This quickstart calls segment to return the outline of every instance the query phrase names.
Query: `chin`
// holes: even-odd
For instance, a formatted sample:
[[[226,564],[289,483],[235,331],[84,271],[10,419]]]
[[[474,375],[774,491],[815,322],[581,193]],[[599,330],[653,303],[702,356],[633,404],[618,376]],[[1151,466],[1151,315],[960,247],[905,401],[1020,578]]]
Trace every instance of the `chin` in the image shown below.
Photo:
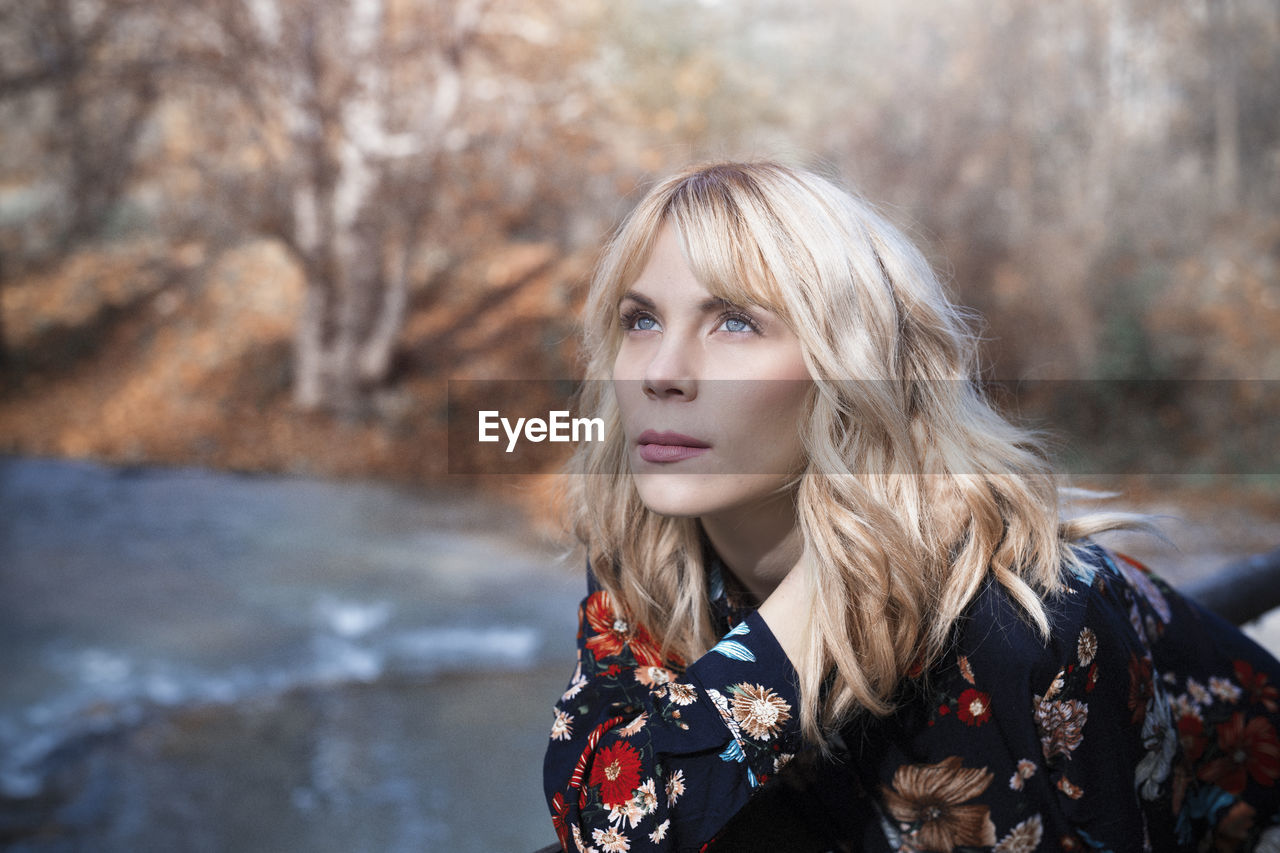
[[[770,475],[686,474],[633,474],[638,494],[648,509],[660,515],[674,517],[706,517],[736,510],[748,509],[777,499],[787,478]]]
[[[634,474],[635,485],[641,500],[649,510],[659,515],[673,517],[698,517],[717,511],[723,503],[718,494],[720,490],[714,478],[706,475],[662,474]]]

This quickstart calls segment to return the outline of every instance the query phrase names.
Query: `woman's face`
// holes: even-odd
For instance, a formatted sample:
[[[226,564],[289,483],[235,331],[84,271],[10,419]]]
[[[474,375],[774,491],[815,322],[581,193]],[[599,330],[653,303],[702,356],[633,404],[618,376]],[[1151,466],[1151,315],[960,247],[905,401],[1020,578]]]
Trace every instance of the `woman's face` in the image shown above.
[[[648,508],[662,515],[706,518],[758,505],[802,467],[804,457],[800,431],[805,399],[811,384],[798,339],[777,315],[757,307],[735,306],[713,297],[694,276],[683,256],[676,233],[666,224],[659,234],[646,265],[619,305],[623,339],[613,367],[614,387],[620,410],[630,466],[641,498]]]

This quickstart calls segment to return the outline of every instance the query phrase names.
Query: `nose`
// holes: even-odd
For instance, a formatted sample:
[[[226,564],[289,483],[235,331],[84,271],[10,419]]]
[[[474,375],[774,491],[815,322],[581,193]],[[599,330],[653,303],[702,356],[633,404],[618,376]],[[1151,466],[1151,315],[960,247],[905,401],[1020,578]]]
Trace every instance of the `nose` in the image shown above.
[[[676,399],[693,400],[697,394],[697,356],[690,344],[673,335],[665,335],[645,366],[642,385],[646,397],[656,400],[663,399]]]

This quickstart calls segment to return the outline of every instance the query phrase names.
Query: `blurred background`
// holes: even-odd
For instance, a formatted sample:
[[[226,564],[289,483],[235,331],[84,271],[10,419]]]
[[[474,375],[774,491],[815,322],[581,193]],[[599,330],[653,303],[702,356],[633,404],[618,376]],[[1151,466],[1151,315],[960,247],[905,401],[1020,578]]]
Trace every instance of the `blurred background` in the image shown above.
[[[652,179],[701,158],[773,156],[822,170],[862,190],[921,244],[962,303],[983,313],[987,374],[1002,380],[1054,380],[1068,400],[1086,383],[1161,380],[1137,408],[1167,413],[1143,430],[1111,434],[1105,393],[1077,427],[1086,453],[1079,484],[1123,491],[1125,505],[1181,518],[1167,528],[1179,550],[1123,543],[1177,583],[1280,544],[1280,464],[1255,455],[1259,433],[1274,453],[1280,342],[1280,6],[1272,0],[883,0],[203,0],[0,0],[0,662],[0,846],[15,850],[530,850],[553,839],[540,794],[540,763],[554,702],[569,678],[582,566],[568,560],[548,496],[555,477],[449,474],[448,380],[571,380],[581,375],[574,333],[587,280],[603,241]],[[1238,440],[1233,403],[1252,414],[1247,446]]]

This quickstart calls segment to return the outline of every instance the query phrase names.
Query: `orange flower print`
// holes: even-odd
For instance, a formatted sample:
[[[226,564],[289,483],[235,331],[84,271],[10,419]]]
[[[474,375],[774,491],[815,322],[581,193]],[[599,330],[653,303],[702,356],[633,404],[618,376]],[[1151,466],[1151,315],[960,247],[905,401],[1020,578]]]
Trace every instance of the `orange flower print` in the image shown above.
[[[1044,756],[1046,760],[1060,754],[1070,758],[1070,754],[1079,746],[1083,737],[1082,730],[1087,720],[1088,709],[1086,704],[1077,700],[1065,700],[1049,701],[1041,697],[1037,697],[1034,715],[1039,733]]]
[[[957,714],[962,721],[971,726],[977,726],[988,721],[991,716],[991,710],[990,695],[973,688],[969,688],[962,692],[958,700]]]
[[[1248,803],[1238,801],[1233,804],[1215,826],[1213,838],[1214,842],[1213,851],[1236,851],[1241,849],[1254,825],[1256,809]]]
[[[986,790],[994,775],[985,768],[963,768],[960,756],[951,756],[934,765],[904,765],[895,772],[892,789],[882,788],[884,803],[890,814],[900,823],[903,833],[918,850],[949,851],[960,845],[989,846],[996,844],[995,831],[987,805],[965,803]]]
[[[600,785],[602,803],[607,807],[626,804],[632,797],[634,790],[639,786],[641,761],[637,750],[625,742],[620,741],[604,747],[596,754],[589,778],[589,784],[593,786]]]
[[[641,625],[633,625],[617,611],[608,592],[598,591],[590,596],[585,605],[585,618],[594,635],[586,640],[586,645],[597,660],[616,655],[629,648],[639,667],[662,667],[661,657],[646,628]]]
[[[784,724],[791,719],[790,705],[772,690],[763,686],[741,683],[730,689],[733,694],[732,709],[733,718],[749,736],[762,740],[768,740],[777,735]]]
[[[1015,772],[1010,779],[1009,786],[1012,790],[1021,791],[1024,786],[1025,780],[1030,779],[1036,772],[1036,765],[1031,761],[1027,759],[1020,759]]]
[[[976,684],[975,678],[967,656],[960,654],[957,658],[958,667],[961,675],[969,684],[974,685]]]
[[[1220,724],[1217,729],[1218,745],[1223,754],[1201,766],[1197,774],[1200,779],[1217,785],[1229,794],[1239,796],[1243,791],[1250,776],[1257,784],[1267,787],[1273,786],[1280,775],[1280,746],[1274,726],[1265,717],[1255,717],[1246,723],[1243,712],[1235,712],[1230,719]]]
[[[1058,781],[1056,787],[1063,793],[1072,799],[1079,799],[1083,794],[1083,790],[1069,781],[1064,775]]]

